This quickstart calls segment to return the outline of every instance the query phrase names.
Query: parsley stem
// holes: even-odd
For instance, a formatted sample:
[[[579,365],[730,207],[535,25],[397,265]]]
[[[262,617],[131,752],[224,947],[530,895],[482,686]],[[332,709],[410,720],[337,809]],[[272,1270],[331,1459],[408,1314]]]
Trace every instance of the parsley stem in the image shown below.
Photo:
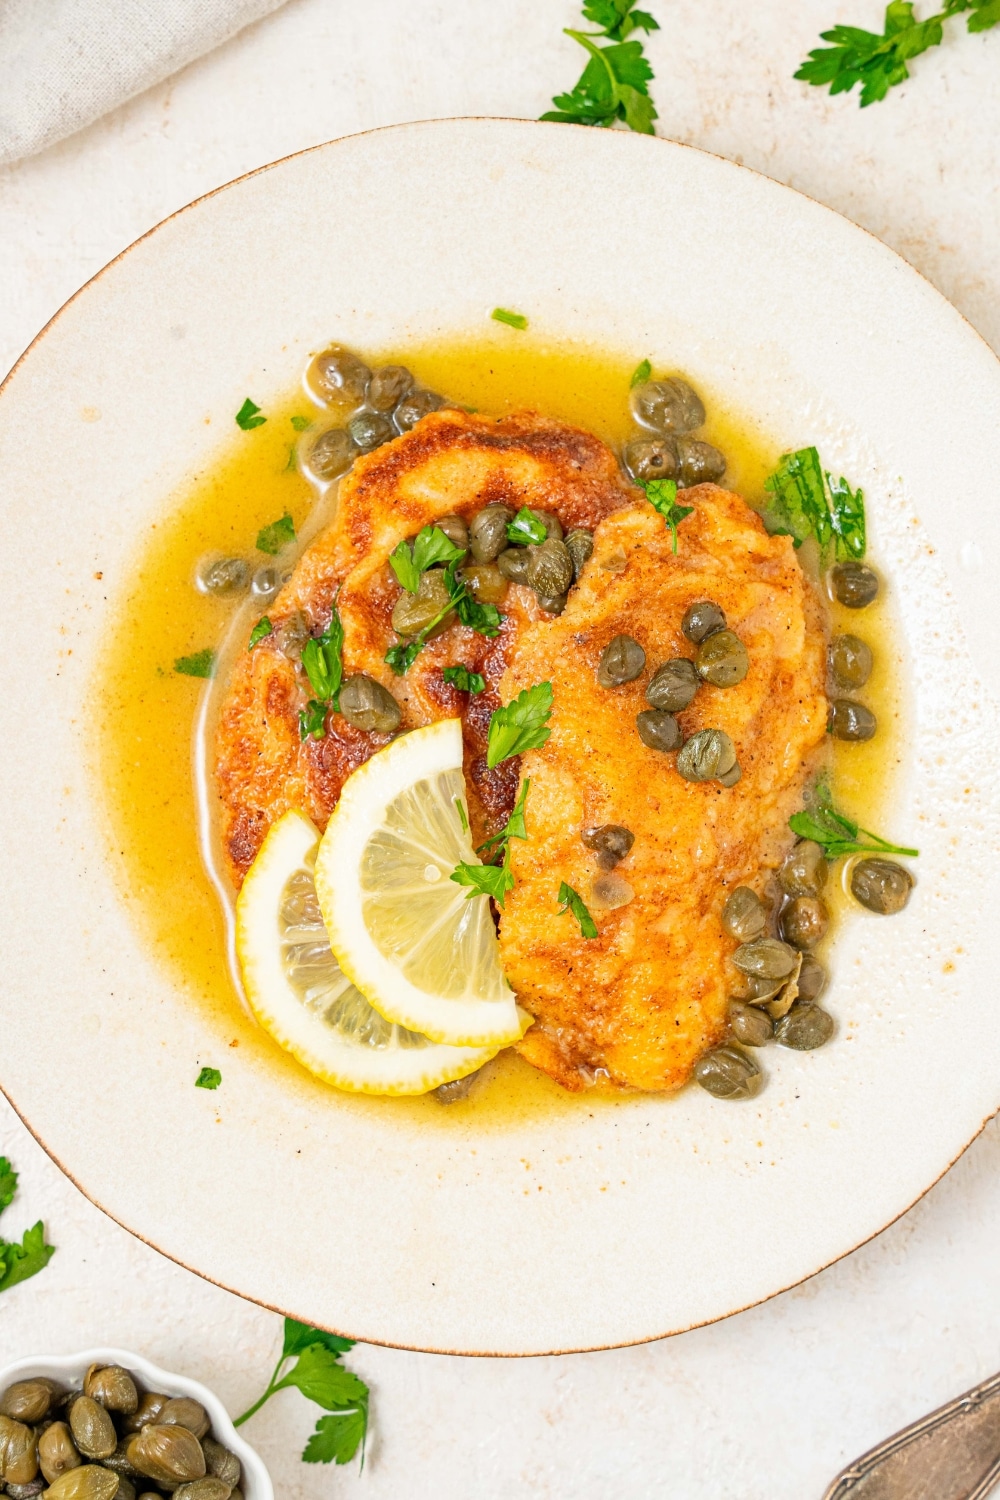
[[[233,1421],[234,1427],[239,1427],[257,1413],[278,1388],[277,1382],[281,1369],[289,1356],[282,1354],[278,1361],[269,1383],[262,1396],[245,1412]]]
[[[616,109],[621,100],[617,77],[604,50],[596,46],[590,39],[590,34],[577,31],[566,27],[563,33],[576,40],[595,58],[599,60],[607,74],[611,89],[614,108]]]

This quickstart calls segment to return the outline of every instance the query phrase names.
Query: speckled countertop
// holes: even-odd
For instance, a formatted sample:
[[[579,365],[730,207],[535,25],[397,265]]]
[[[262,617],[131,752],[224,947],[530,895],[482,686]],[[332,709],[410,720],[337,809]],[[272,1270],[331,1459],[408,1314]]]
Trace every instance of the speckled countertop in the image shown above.
[[[817,1500],[839,1466],[898,1426],[1000,1368],[1000,1126],[993,1124],[915,1210],[874,1242],[797,1290],[723,1323],[642,1348],[526,1361],[464,1360],[362,1347],[352,1360],[374,1389],[375,1430],[364,1474],[300,1465],[297,1456],[315,1414],[294,1392],[283,1393],[245,1430],[271,1468],[281,1500],[362,1493],[374,1500],[501,1500],[517,1494],[560,1499]],[[0,171],[0,369],[6,369],[64,299],[130,241],[186,201],[262,163],[340,134],[413,119],[468,114],[535,116],[576,77],[578,51],[559,31],[579,16],[571,0],[477,0],[459,9],[440,0],[294,1],[174,79],[45,154]],[[822,28],[837,20],[875,26],[882,11],[876,0],[711,0],[649,0],[664,29],[649,42],[660,132],[752,166],[839,209],[905,255],[1000,349],[1000,33],[953,39],[915,64],[916,77],[883,105],[864,111],[793,82],[791,74]],[[263,1387],[280,1343],[280,1321],[176,1267],[102,1217],[61,1174],[2,1103],[0,1145],[22,1172],[22,1192],[3,1222],[13,1232],[43,1215],[59,1252],[43,1275],[0,1298],[0,1363],[37,1351],[61,1352],[101,1341],[131,1346],[213,1385],[235,1412]],[[280,1255],[282,1225],[261,1253]],[[43,453],[53,434],[25,435]],[[655,206],[669,227],[671,204]]]

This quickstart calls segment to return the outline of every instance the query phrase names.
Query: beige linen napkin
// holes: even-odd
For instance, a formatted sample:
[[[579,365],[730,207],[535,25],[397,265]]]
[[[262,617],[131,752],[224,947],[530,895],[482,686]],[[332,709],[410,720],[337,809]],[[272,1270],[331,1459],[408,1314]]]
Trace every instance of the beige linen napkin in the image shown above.
[[[0,164],[31,154],[80,129],[127,100],[159,82],[283,4],[285,0],[0,0]]]

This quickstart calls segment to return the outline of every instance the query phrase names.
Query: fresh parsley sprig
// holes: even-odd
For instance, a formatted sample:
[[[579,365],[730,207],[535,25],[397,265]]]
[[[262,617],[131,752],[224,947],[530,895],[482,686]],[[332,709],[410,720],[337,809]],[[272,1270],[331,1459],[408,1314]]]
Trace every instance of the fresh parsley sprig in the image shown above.
[[[439,623],[454,611],[461,623],[490,639],[499,633],[503,616],[494,604],[480,604],[473,598],[464,582],[456,577],[459,562],[464,553],[460,553],[445,569],[445,580],[449,595],[448,602],[429,623],[409,641],[399,643],[389,648],[384,659],[396,675],[405,675],[426,644],[430,634]]]
[[[364,1447],[368,1428],[370,1394],[367,1385],[341,1363],[341,1355],[354,1348],[354,1341],[285,1318],[282,1352],[268,1385],[262,1396],[233,1423],[237,1428],[248,1420],[279,1390],[294,1387],[330,1414],[319,1419],[302,1455],[302,1461],[347,1464],[361,1447],[361,1467],[364,1462]],[[297,1362],[283,1375],[283,1368],[292,1357]]]
[[[576,890],[563,881],[560,885],[557,898],[560,905],[559,915],[570,913],[578,922],[582,936],[589,940],[597,938],[598,930],[595,922],[582,898]]]
[[[681,506],[676,504],[678,489],[676,481],[659,479],[647,482],[643,486],[647,500],[662,517],[672,533],[672,549],[675,556],[678,551],[678,524],[694,511],[694,507]]]
[[[866,525],[863,490],[853,489],[843,477],[836,481],[822,467],[817,449],[810,447],[783,455],[776,469],[763,483],[772,498],[767,506],[765,521],[772,534],[787,534],[799,547],[807,538],[814,537],[824,557],[833,549],[838,560],[862,559],[866,551]]]
[[[547,723],[552,711],[553,693],[551,682],[542,682],[522,691],[511,703],[495,710],[490,720],[487,749],[487,766],[492,769],[505,760],[531,749],[543,747],[552,733]]]
[[[47,1265],[56,1249],[46,1243],[43,1221],[39,1221],[25,1232],[20,1242],[8,1242],[0,1237],[0,1293],[35,1275]],[[19,1176],[5,1156],[0,1156],[0,1214],[14,1201]]]
[[[525,807],[531,780],[526,777],[514,808],[503,830],[485,841],[476,852],[490,855],[490,863],[459,862],[449,878],[460,885],[470,887],[466,900],[478,894],[490,895],[502,910],[507,892],[514,888],[514,877],[510,867],[510,839],[516,838],[526,841],[528,836],[525,818]],[[501,856],[499,863],[495,863],[497,854]]]
[[[601,29],[593,33],[566,28],[565,33],[585,48],[591,57],[573,90],[552,98],[555,109],[542,115],[541,120],[606,127],[622,120],[633,131],[652,135],[657,112],[649,95],[648,86],[654,75],[639,39],[625,40],[636,31],[650,32],[659,29],[657,21],[648,12],[634,8],[637,0],[587,0],[582,9],[585,19]],[[607,38],[609,45],[599,46],[597,41]]]
[[[338,610],[334,604],[329,623],[321,635],[306,642],[301,655],[302,666],[315,696],[299,714],[300,737],[303,741],[308,738],[321,739],[325,736],[325,722],[328,709],[339,710],[339,694],[343,677],[342,653],[344,633]]]
[[[416,594],[419,590],[421,574],[437,563],[450,563],[464,556],[466,550],[456,546],[440,528],[434,525],[427,525],[417,534],[412,546],[404,540],[400,542],[389,557],[390,565],[400,585],[409,592]]]
[[[825,855],[830,860],[859,853],[878,854],[892,854],[915,857],[920,853],[917,849],[894,845],[868,830],[862,828],[833,807],[824,788],[816,805],[793,815],[789,820],[789,826],[798,837],[811,840],[821,845]]]
[[[838,25],[820,35],[832,46],[813,49],[794,77],[816,86],[829,86],[831,95],[848,92],[860,83],[860,104],[862,108],[885,98],[890,89],[909,78],[908,61],[943,41],[945,24],[960,14],[969,12],[967,26],[970,33],[984,32],[1000,23],[1000,0],[946,0],[941,10],[920,22],[915,18],[913,0],[891,0],[886,9],[883,33],[878,34],[848,25]]]

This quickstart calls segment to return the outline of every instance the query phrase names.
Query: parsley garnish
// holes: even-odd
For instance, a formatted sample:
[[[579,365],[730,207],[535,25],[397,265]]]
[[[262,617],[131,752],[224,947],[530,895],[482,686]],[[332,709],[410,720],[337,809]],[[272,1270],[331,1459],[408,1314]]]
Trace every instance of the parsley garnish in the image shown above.
[[[560,905],[559,915],[570,912],[579,924],[582,937],[586,939],[595,939],[598,935],[598,929],[583,899],[573,888],[563,881],[560,885],[557,898]]]
[[[326,702],[310,700],[305,707],[299,714],[299,724],[300,740],[304,741],[310,737],[318,741],[325,737],[326,716],[330,705]]]
[[[525,807],[531,779],[526,777],[515,806],[503,830],[485,841],[477,851],[481,854],[488,852],[491,860],[501,855],[500,863],[482,863],[460,862],[449,877],[458,884],[470,887],[466,900],[478,894],[488,894],[503,909],[506,893],[514,887],[514,877],[510,867],[509,840],[515,838],[526,841],[528,837],[525,819]]]
[[[893,0],[886,8],[883,34],[877,34],[851,26],[839,25],[821,34],[823,40],[832,43],[830,47],[813,49],[794,77],[817,86],[830,85],[831,95],[851,91],[856,84],[861,83],[860,104],[862,108],[885,98],[890,88],[909,78],[907,62],[942,41],[945,23],[961,13],[970,12],[967,24],[970,33],[984,32],[1000,23],[1000,0],[945,0],[942,10],[920,22],[915,19],[912,0]]]
[[[273,633],[272,623],[267,616],[263,616],[255,624],[250,634],[248,650],[252,650],[264,639]]]
[[[268,418],[260,414],[262,409],[254,403],[248,396],[235,417],[236,424],[244,431],[249,431],[264,424]]]
[[[339,694],[343,677],[342,651],[344,634],[338,611],[334,604],[329,623],[321,636],[307,641],[302,651],[301,662],[315,697],[299,715],[300,738],[324,738],[327,709],[339,710]]]
[[[403,676],[413,664],[426,642],[425,632],[405,643],[398,643],[387,650],[384,659],[396,676]]]
[[[524,690],[509,704],[495,710],[491,718],[488,735],[487,764],[490,770],[503,761],[531,749],[543,747],[552,732],[547,723],[553,704],[553,690],[550,682],[543,682]]]
[[[206,1066],[202,1068],[195,1082],[195,1087],[210,1090],[216,1090],[220,1086],[222,1079],[221,1073],[218,1069]]]
[[[647,500],[664,519],[665,523],[672,533],[672,549],[675,556],[678,551],[678,524],[694,511],[694,507],[678,506],[676,502],[678,487],[674,480],[653,480],[643,485]]]
[[[526,506],[521,508],[507,527],[507,538],[514,545],[540,544],[546,540],[549,530],[543,521]]]
[[[461,691],[477,694],[485,690],[485,680],[483,676],[473,671],[464,664],[459,664],[445,668],[442,675],[445,682]]]
[[[465,549],[457,547],[441,529],[434,525],[426,525],[417,535],[412,545],[402,540],[390,555],[389,563],[398,581],[403,588],[414,594],[418,592],[422,573],[436,564],[456,561],[465,555]]]
[[[290,419],[290,423],[295,431],[300,432],[307,430],[312,426],[312,419],[307,416],[301,415],[293,415]]]
[[[6,1157],[0,1156],[0,1213],[9,1206],[13,1200],[17,1187],[18,1175],[14,1170]]]
[[[515,329],[523,331],[528,328],[528,318],[523,314],[497,307],[491,313],[491,318]]]
[[[866,529],[863,490],[853,490],[843,477],[836,481],[822,469],[817,449],[810,447],[782,456],[777,469],[764,481],[764,487],[774,498],[768,503],[766,519],[773,534],[788,534],[798,547],[809,537],[814,538],[824,556],[832,545],[839,560],[864,558],[866,548]]]
[[[920,853],[917,849],[897,846],[864,829],[834,809],[829,799],[828,789],[820,787],[817,805],[795,814],[789,820],[790,829],[801,838],[811,840],[821,845],[827,858],[831,860],[856,853],[891,854],[915,857]]]
[[[636,368],[630,380],[630,388],[634,388],[636,385],[645,383],[650,379],[652,371],[651,363],[648,359],[644,359]]]
[[[489,638],[498,635],[503,616],[494,604],[478,604],[469,593],[466,585],[457,578],[458,562],[465,553],[460,553],[445,569],[445,579],[449,594],[449,602],[412,640],[389,647],[384,659],[396,675],[404,676],[424,647],[432,630],[450,613],[454,610],[462,624]]]
[[[256,548],[267,555],[275,555],[297,538],[292,517],[287,511],[282,517],[260,529],[256,541]]]
[[[329,1413],[318,1421],[302,1455],[303,1461],[344,1464],[354,1457],[360,1446],[362,1468],[369,1415],[370,1392],[364,1382],[341,1363],[341,1356],[354,1347],[354,1341],[285,1318],[282,1352],[264,1394],[233,1423],[238,1428],[251,1417],[279,1390],[293,1387]],[[297,1362],[282,1376],[282,1370],[288,1360],[295,1357]]]
[[[183,675],[201,678],[209,678],[213,675],[215,663],[215,652],[207,648],[187,656],[175,659],[174,664],[174,670]]]
[[[620,120],[639,133],[654,134],[653,122],[658,116],[648,92],[648,84],[654,75],[639,40],[624,40],[637,29],[648,33],[659,29],[657,21],[647,12],[635,9],[636,0],[588,0],[582,7],[584,18],[602,29],[589,33],[566,28],[564,32],[588,51],[590,59],[579,80],[571,92],[554,97],[555,110],[541,115],[542,120],[606,127]],[[594,39],[607,37],[611,44],[600,48]]]
[[[0,1237],[0,1293],[35,1275],[45,1267],[55,1252],[55,1247],[46,1244],[43,1221],[38,1221],[34,1226],[25,1231],[20,1242],[8,1242]],[[0,1214],[10,1205],[16,1193],[18,1177],[7,1158],[0,1155]]]

